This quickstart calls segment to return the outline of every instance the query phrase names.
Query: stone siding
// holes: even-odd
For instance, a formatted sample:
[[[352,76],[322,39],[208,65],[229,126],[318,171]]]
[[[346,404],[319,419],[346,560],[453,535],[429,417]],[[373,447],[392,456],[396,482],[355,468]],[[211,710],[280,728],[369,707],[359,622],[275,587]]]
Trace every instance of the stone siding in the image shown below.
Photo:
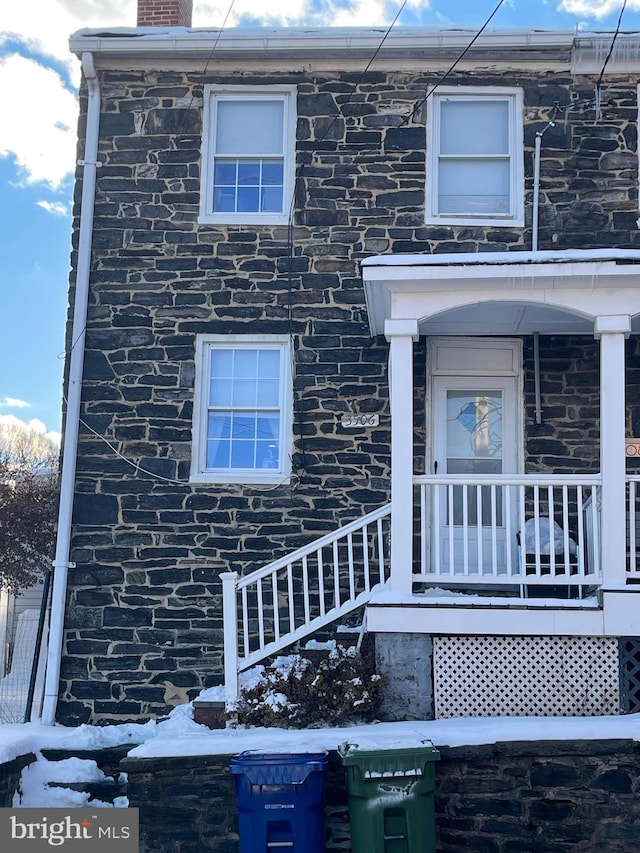
[[[15,794],[18,789],[21,776],[23,769],[36,761],[36,754],[29,753],[18,757],[10,761],[0,764],[0,808],[11,808],[13,804],[13,799]]]
[[[101,118],[93,251],[71,560],[78,566],[70,572],[59,712],[60,722],[121,721],[156,715],[222,680],[221,571],[251,570],[389,501],[389,415],[385,339],[370,336],[358,261],[376,253],[507,251],[529,249],[534,136],[546,124],[555,103],[593,95],[594,80],[522,70],[513,76],[487,72],[453,74],[447,82],[481,87],[518,84],[524,89],[527,227],[523,229],[424,225],[425,153],[424,109],[410,125],[398,126],[438,75],[406,70],[362,74],[322,72],[218,73],[212,61],[206,74],[171,71],[101,71],[103,111]],[[270,488],[189,484],[195,337],[197,333],[288,333],[294,342],[294,443],[292,483]],[[296,84],[298,93],[296,212],[293,227],[198,225],[203,92],[204,83],[237,84]],[[568,113],[543,137],[540,248],[637,247],[636,80],[607,76],[602,120],[589,113]],[[528,458],[538,469],[555,467],[573,440],[572,461],[593,468],[593,445],[578,450],[573,412],[548,377],[544,426],[532,430]],[[340,414],[351,411],[379,413],[380,427],[353,433],[339,427]],[[598,382],[570,368],[562,382],[574,382],[576,401],[589,384],[589,411]],[[426,429],[423,406],[416,405],[416,470],[422,470]],[[416,347],[417,401],[424,398],[424,340]],[[584,359],[592,356],[591,341],[571,345]],[[75,214],[79,213],[81,178],[78,174]],[[82,95],[80,128],[85,123],[86,98]],[[554,424],[568,437],[557,439]],[[581,413],[595,431],[594,419]]]
[[[629,853],[640,848],[640,807],[638,769],[638,745],[631,740],[594,742],[578,741],[515,743],[440,749],[441,759],[436,765],[435,811],[438,853],[577,853]],[[238,853],[237,810],[228,757],[182,757],[169,759],[126,759],[120,767],[128,773],[130,805],[140,809],[141,853],[202,853]],[[346,780],[337,755],[331,753],[326,782],[326,850],[351,850]]]

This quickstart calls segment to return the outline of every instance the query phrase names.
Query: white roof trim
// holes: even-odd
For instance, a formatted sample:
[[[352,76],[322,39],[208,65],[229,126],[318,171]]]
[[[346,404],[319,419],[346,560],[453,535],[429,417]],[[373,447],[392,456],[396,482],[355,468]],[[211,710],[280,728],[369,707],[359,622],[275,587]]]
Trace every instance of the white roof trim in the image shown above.
[[[587,249],[580,250],[536,251],[538,252],[520,251],[496,253],[468,253],[396,255],[381,255],[368,257],[361,261],[362,267],[392,267],[449,266],[555,263],[566,263],[604,261],[624,261],[640,263],[640,249]]]
[[[388,28],[236,28],[224,29],[152,28],[121,28],[81,29],[70,37],[70,50],[77,54],[87,51],[114,55],[123,54],[189,54],[210,53],[213,40],[217,41],[216,54],[245,52],[250,53],[286,53],[300,50],[320,54],[330,54],[335,52],[370,51],[378,47]],[[415,51],[427,54],[439,54],[466,48],[478,31],[464,28],[450,29],[419,27],[396,27],[388,35],[382,49],[384,53]],[[509,51],[572,48],[576,32],[569,30],[486,30],[477,44],[476,48]]]
[[[360,262],[371,334],[382,334],[387,318],[417,319],[421,326],[421,334],[425,334],[425,324],[442,312],[483,303],[529,304],[576,313],[586,318],[619,313],[640,318],[640,249],[568,250],[553,252],[468,253],[431,255],[390,255],[371,257]],[[474,334],[497,334],[500,308],[488,317],[483,315],[484,331],[475,330]],[[502,334],[518,334],[526,331],[526,323],[522,322],[514,328],[499,327]],[[459,333],[468,334],[461,325]],[[633,329],[639,330],[637,320]],[[476,325],[480,320],[474,314]]]

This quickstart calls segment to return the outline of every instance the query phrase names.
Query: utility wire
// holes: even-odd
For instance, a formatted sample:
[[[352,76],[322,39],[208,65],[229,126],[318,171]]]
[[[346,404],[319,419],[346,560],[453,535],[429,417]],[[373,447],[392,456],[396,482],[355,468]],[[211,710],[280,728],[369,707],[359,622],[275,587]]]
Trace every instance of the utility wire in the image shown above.
[[[226,24],[235,4],[235,0],[231,0],[222,24],[218,31],[213,45],[206,60],[204,68],[201,74],[205,75],[212,60]],[[187,111],[191,108],[196,97],[192,94],[190,101],[184,109],[178,126],[175,132],[176,137],[179,134],[184,124]],[[68,353],[64,351],[60,352],[57,357],[60,360],[64,358],[71,353],[80,340],[86,329],[86,322],[84,327],[75,340],[71,343]],[[120,251],[125,251],[131,247],[134,237],[134,228],[128,240]]]
[[[179,480],[163,476],[146,469],[129,459],[120,451],[104,436],[91,427],[88,423],[79,417],[79,422],[91,433],[105,443],[117,457],[124,461],[138,472],[146,474],[156,479],[173,484],[184,485],[188,484],[188,480]]]
[[[610,48],[602,67],[596,86],[596,88],[599,88],[602,82],[605,70],[612,56],[615,44],[620,31],[622,18],[627,4],[627,0],[623,0],[618,19],[616,28],[611,43]]]
[[[463,51],[429,91],[426,96],[417,103],[410,114],[401,121],[398,127],[402,127],[407,124],[414,118],[416,113],[426,102],[431,97],[438,87],[442,85],[472,47],[482,34],[506,0],[500,0],[484,23]]]
[[[613,36],[609,50],[604,62],[597,82],[595,88],[595,102],[596,118],[601,119],[601,85],[606,68],[612,56],[617,37],[620,31],[622,19],[627,4],[627,0],[623,0],[618,19],[616,29]]]
[[[320,144],[324,141],[337,120],[341,117],[344,117],[343,109],[350,103],[360,85],[376,59],[395,24],[406,6],[408,0],[403,1],[390,25],[388,27],[377,47],[357,81],[354,84],[352,90],[344,104],[338,105],[338,112],[317,142]]]
[[[358,88],[363,81],[365,76],[370,69],[406,5],[408,0],[403,1],[391,23],[387,29],[366,66],[355,83],[345,102],[341,105],[337,104],[338,112],[316,142],[319,145],[323,143],[338,119],[344,116],[343,110],[352,100]],[[294,222],[293,222],[295,207],[296,189],[303,176],[304,164],[301,164],[300,172],[295,178],[289,211],[288,225],[290,230],[293,228]]]
[[[295,254],[295,211],[297,191],[304,177],[305,164],[303,162],[296,174],[292,193],[287,226],[287,313],[289,333],[293,338],[293,265]],[[375,61],[383,46],[407,4],[408,0],[403,0],[397,12],[362,72],[354,84],[344,104],[337,104],[338,111],[316,142],[316,146],[321,146],[340,117],[345,118],[343,110],[352,100],[368,72]],[[300,429],[299,441],[301,462],[300,469],[306,470],[306,458],[304,442],[304,430]],[[292,373],[295,380],[295,352],[292,348]],[[294,391],[294,419],[296,411],[300,412],[299,408],[295,406],[295,388]],[[297,422],[303,424],[301,416]]]
[[[146,474],[153,478],[174,484],[184,485],[187,481],[168,478],[146,469],[124,456],[107,438],[96,431],[80,417],[78,422],[108,446],[114,454],[132,467],[138,472]],[[216,38],[207,58],[202,73],[204,77],[212,60],[227,22],[235,4],[235,0],[230,0],[223,22],[218,31]],[[82,330],[71,343],[67,352],[63,351],[57,355],[59,360],[71,354],[84,335],[87,329],[86,319]],[[191,108],[196,97],[192,94],[190,102],[184,110],[178,127],[176,131],[176,135],[180,133],[185,120],[187,110]],[[121,251],[125,251],[131,247],[134,237],[134,229],[132,229],[131,234]],[[111,366],[107,360],[115,380],[117,378]],[[64,403],[68,406],[67,398],[63,396]]]

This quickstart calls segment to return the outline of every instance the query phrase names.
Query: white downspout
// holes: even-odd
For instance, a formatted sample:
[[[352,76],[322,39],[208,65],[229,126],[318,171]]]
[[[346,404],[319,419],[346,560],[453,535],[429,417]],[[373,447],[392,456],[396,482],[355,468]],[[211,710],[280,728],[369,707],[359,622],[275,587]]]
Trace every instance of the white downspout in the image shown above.
[[[85,337],[92,245],[92,235],[96,179],[100,110],[100,92],[92,54],[85,51],[82,55],[82,69],[87,84],[88,98],[84,153],[84,159],[78,162],[84,167],[81,204],[72,333],[67,392],[67,402],[63,444],[57,538],[53,577],[53,585],[44,694],[41,722],[46,725],[54,725],[58,694],[66,600],[68,568],[74,566],[69,561],[73,504],[74,498]]]
[[[540,165],[542,132],[537,132],[535,137],[534,156],[534,178],[532,208],[532,238],[531,249],[533,253],[538,251],[539,192],[540,184]]]
[[[536,132],[534,147],[534,175],[532,209],[532,240],[531,247],[533,253],[538,251],[539,210],[540,172],[541,144],[542,138],[549,128],[555,127],[555,121],[559,108],[557,102],[554,106],[552,116],[545,127],[540,131]]]

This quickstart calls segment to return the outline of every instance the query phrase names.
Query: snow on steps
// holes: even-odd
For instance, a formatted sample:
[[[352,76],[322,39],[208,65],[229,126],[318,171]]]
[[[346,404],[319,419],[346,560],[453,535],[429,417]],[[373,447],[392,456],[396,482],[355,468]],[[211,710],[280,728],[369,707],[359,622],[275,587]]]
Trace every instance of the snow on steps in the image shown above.
[[[24,768],[18,790],[14,797],[13,806],[28,808],[50,807],[69,808],[87,807],[98,808],[126,807],[128,803],[126,775],[119,772],[118,764],[128,753],[130,746],[122,746],[96,752],[92,750],[72,752],[60,749],[43,749],[36,761]]]

